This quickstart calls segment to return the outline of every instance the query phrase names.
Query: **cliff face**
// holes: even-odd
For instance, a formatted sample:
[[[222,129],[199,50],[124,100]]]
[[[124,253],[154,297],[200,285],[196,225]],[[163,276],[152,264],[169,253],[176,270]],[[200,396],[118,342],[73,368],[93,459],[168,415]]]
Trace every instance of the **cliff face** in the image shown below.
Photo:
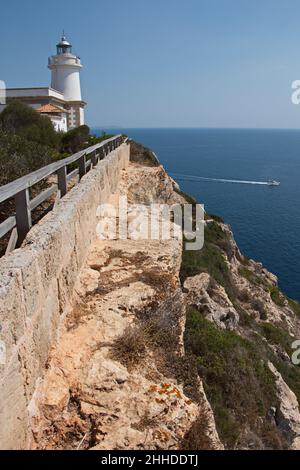
[[[77,285],[73,305],[60,334],[60,338],[50,357],[47,372],[32,403],[32,448],[53,449],[145,449],[300,448],[300,369],[291,364],[292,342],[300,336],[300,306],[285,297],[278,289],[276,277],[265,270],[262,265],[243,257],[237,247],[229,227],[216,217],[207,216],[204,247],[200,252],[184,251],[181,234],[174,234],[172,240],[100,240],[93,244]],[[136,219],[138,209],[133,204],[167,203],[186,203],[186,196],[176,189],[174,183],[150,152],[134,143],[131,165],[123,173],[120,194],[127,195],[129,204],[129,218]],[[110,202],[117,204],[117,196]]]
[[[212,406],[220,438],[227,448],[267,449],[299,448],[300,415],[299,410],[300,386],[300,367],[292,364],[292,343],[299,338],[300,330],[299,305],[285,297],[278,288],[276,277],[263,268],[261,264],[244,258],[238,250],[229,227],[221,221],[207,221],[205,246],[200,253],[183,253],[181,272],[187,315],[185,334],[185,348],[196,356],[198,364],[198,372],[203,381],[207,396]]]

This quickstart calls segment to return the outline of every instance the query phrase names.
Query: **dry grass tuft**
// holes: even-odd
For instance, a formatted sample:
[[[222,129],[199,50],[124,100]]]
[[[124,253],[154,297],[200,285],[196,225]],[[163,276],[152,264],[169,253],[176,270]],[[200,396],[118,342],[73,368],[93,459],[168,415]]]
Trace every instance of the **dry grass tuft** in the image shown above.
[[[189,430],[185,434],[180,444],[180,450],[186,450],[190,451],[199,450],[212,450],[211,440],[208,436],[209,425],[209,421],[207,413],[204,408],[203,408]]]
[[[126,328],[122,336],[119,337],[115,342],[112,347],[112,357],[128,368],[130,371],[141,362],[146,357],[147,351],[147,345],[148,347],[150,342],[148,333],[145,329],[138,325],[134,325]]]

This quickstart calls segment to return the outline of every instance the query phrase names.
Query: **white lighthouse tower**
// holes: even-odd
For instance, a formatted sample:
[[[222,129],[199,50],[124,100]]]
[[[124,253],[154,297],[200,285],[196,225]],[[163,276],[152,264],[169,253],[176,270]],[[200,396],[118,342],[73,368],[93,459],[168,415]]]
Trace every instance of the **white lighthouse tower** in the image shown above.
[[[49,57],[48,66],[52,73],[51,88],[61,93],[64,97],[66,104],[65,106],[68,112],[68,128],[71,129],[84,124],[84,107],[86,104],[82,99],[80,79],[80,71],[82,67],[80,58],[72,53],[72,45],[67,40],[63,33],[61,40],[57,45],[57,55]]]

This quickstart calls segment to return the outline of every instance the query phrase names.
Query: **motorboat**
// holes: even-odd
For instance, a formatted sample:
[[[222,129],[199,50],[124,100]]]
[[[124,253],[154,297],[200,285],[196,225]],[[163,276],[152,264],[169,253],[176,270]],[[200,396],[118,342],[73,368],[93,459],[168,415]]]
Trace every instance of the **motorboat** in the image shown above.
[[[280,184],[281,183],[275,180],[269,180],[267,184],[270,186],[279,186]]]

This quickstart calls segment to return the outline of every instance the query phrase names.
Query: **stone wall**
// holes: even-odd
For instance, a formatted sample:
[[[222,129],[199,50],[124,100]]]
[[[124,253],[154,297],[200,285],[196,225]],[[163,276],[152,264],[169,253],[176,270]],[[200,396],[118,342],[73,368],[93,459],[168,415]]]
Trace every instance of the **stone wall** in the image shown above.
[[[50,350],[56,339],[61,321],[70,306],[75,282],[88,253],[91,242],[96,238],[96,211],[99,204],[107,202],[112,194],[117,191],[122,169],[126,168],[129,160],[129,145],[123,144],[85,176],[77,186],[69,192],[45,218],[30,231],[22,247],[0,261],[0,336],[1,346],[5,345],[6,353],[6,363],[0,366],[0,449],[26,449],[29,444],[29,424],[30,414],[34,412],[34,395],[38,381],[43,376]]]

